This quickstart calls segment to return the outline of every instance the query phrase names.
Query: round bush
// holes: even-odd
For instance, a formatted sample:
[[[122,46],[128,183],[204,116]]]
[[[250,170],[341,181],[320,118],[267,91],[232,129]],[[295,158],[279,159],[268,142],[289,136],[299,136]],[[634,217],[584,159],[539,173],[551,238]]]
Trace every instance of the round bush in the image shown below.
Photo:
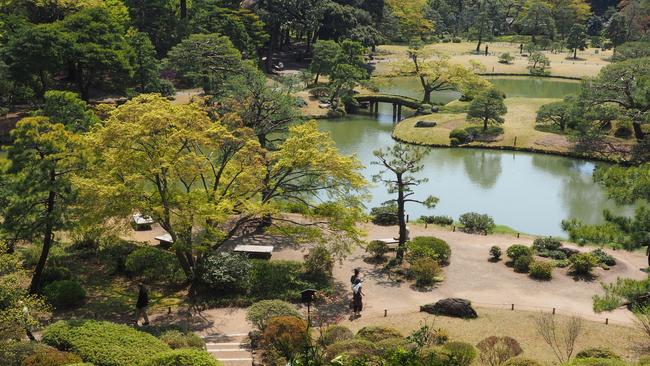
[[[344,326],[340,325],[333,325],[326,328],[320,340],[322,345],[327,346],[337,342],[351,339],[354,337],[354,333],[348,328]]]
[[[178,330],[169,330],[162,333],[159,338],[163,342],[173,349],[190,348],[194,348],[203,350],[206,348],[204,340],[196,334],[191,332],[185,333]]]
[[[618,359],[594,358],[576,358],[563,365],[566,366],[628,366],[628,363],[622,360]]]
[[[546,261],[533,261],[529,267],[529,273],[530,277],[541,280],[552,280],[552,272],[554,267],[553,263]]]
[[[397,206],[395,203],[385,203],[380,206],[372,208],[370,214],[372,218],[372,223],[376,225],[385,226],[391,226],[398,225]]]
[[[252,268],[252,264],[246,255],[235,253],[219,252],[204,258],[199,265],[198,271],[200,280],[212,290],[218,293],[233,292],[243,292],[249,288],[249,274]]]
[[[388,245],[384,242],[377,240],[372,240],[374,241],[370,241],[366,247],[366,251],[372,253],[374,258],[383,258],[386,253],[388,253],[389,249]]]
[[[366,326],[361,329],[357,332],[356,337],[367,340],[371,342],[377,342],[385,339],[394,338],[403,338],[403,335],[396,329],[384,326]]]
[[[468,132],[463,129],[455,129],[451,131],[449,135],[450,139],[456,139],[458,143],[456,144],[463,144],[467,143],[471,141],[471,138]]]
[[[334,261],[330,252],[324,245],[319,245],[310,249],[309,253],[305,257],[304,268],[305,266],[305,277],[310,280],[319,283],[328,283],[332,276],[332,272],[334,264]]]
[[[533,245],[533,249],[537,252],[556,250],[558,250],[562,245],[560,241],[554,238],[550,237],[539,237],[534,240]]]
[[[274,349],[284,357],[289,360],[295,354],[303,351],[308,345],[308,334],[307,323],[299,317],[291,316],[282,316],[270,319],[264,331],[262,338],[262,342],[266,349]]]
[[[502,255],[502,251],[500,247],[498,246],[492,246],[490,249],[489,254],[490,252],[490,256],[494,261],[498,261],[501,257]]]
[[[43,292],[48,301],[57,309],[67,309],[76,307],[82,305],[86,297],[86,292],[76,280],[63,280],[61,281],[56,281],[49,284],[43,289]]]
[[[476,346],[480,353],[479,358],[482,365],[500,365],[510,358],[520,355],[523,351],[518,341],[513,338],[506,336],[499,337],[495,336],[490,336],[479,342]]]
[[[463,214],[459,217],[459,221],[462,226],[462,230],[469,233],[481,233],[486,234],[490,233],[494,230],[495,224],[493,219],[489,215],[485,214],[479,214],[474,212],[471,212]]]
[[[531,248],[524,245],[518,244],[516,244],[511,246],[507,249],[506,253],[509,258],[514,261],[518,258],[524,256],[532,256],[533,252]]]
[[[443,240],[435,237],[425,236],[419,236],[421,237],[416,237],[407,243],[407,260],[409,263],[413,263],[419,259],[428,258],[435,260],[442,264],[448,264],[451,254],[451,249],[447,243]]]
[[[279,300],[264,300],[254,304],[248,309],[247,316],[247,320],[260,330],[264,330],[269,320],[275,317],[290,316],[301,317],[295,306],[287,302]]]
[[[351,357],[366,356],[372,356],[378,353],[377,348],[371,341],[357,338],[337,342],[332,344],[326,348],[325,358],[328,362],[340,355],[346,354]]]
[[[595,358],[616,359],[622,359],[619,355],[608,349],[602,348],[590,348],[581,351],[576,354],[576,358]]]
[[[376,342],[377,347],[381,354],[382,355],[388,355],[400,349],[409,349],[409,343],[405,338],[400,338],[394,337],[396,338],[389,338]]]
[[[439,264],[434,260],[430,258],[419,258],[411,265],[410,269],[414,276],[416,280],[416,286],[420,287],[432,285],[435,282],[442,272]]]
[[[439,216],[433,215],[435,216],[422,216],[421,219],[424,222],[428,224],[434,224],[444,226],[452,225],[453,224],[453,220],[451,217],[447,216]]]
[[[502,366],[544,366],[539,362],[535,360],[521,357],[514,357],[505,362]]]
[[[143,363],[143,366],[220,366],[221,364],[212,355],[205,351],[193,349],[178,349],[159,353],[150,358],[147,362]]]
[[[444,350],[448,353],[450,360],[453,365],[462,366],[469,366],[473,362],[477,355],[476,350],[474,346],[468,343],[462,342],[449,342],[442,346]]]
[[[527,273],[529,270],[530,265],[532,264],[534,260],[532,256],[528,255],[524,256],[522,256],[515,259],[513,263],[513,267],[516,272],[523,273]]]
[[[579,253],[570,257],[569,260],[571,264],[571,268],[572,272],[578,275],[590,275],[593,269],[598,263],[598,261],[596,257],[589,253]]]
[[[25,358],[22,362],[21,366],[54,366],[67,365],[73,363],[78,363],[82,361],[80,357],[72,353],[59,351],[59,350],[53,348],[43,347],[38,349],[35,353]]]
[[[546,256],[549,258],[556,260],[563,260],[567,259],[567,257],[566,253],[560,250],[553,250],[546,252]]]
[[[168,251],[152,247],[141,247],[135,250],[128,255],[125,262],[125,269],[127,273],[131,275],[140,276],[145,280],[149,282],[160,281],[169,281],[173,283],[183,281],[184,275],[180,267],[177,257],[172,253]]]
[[[42,273],[41,281],[41,285],[44,286],[51,283],[56,281],[67,280],[72,280],[73,276],[69,269],[64,267],[46,266]]]
[[[608,266],[612,266],[616,265],[616,261],[614,257],[608,254],[603,250],[599,248],[590,252],[590,254],[594,256],[597,260],[599,264],[604,264]]]

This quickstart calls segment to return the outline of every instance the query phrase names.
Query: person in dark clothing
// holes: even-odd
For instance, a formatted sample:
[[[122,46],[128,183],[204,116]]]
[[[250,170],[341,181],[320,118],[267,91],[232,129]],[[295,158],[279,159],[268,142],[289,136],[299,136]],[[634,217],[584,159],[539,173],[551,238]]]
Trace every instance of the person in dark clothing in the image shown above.
[[[363,309],[363,303],[362,298],[364,295],[362,291],[362,279],[357,278],[353,286],[353,317],[360,317]]]
[[[354,286],[357,279],[359,279],[360,272],[361,271],[357,268],[354,269],[354,273],[351,277],[350,281],[352,286]]]
[[[136,322],[135,320],[136,326],[141,316],[144,320],[143,326],[149,325],[149,321],[147,313],[147,309],[149,304],[149,299],[148,290],[142,283],[138,283],[138,296],[136,306]]]

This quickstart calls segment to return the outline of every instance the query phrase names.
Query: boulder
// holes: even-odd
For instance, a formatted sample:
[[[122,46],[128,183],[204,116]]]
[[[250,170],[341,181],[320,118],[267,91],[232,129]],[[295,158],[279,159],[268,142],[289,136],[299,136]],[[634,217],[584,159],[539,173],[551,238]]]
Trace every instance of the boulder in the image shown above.
[[[431,109],[431,113],[438,113],[440,109],[439,108],[438,106],[433,106]]]
[[[469,300],[458,298],[448,298],[437,301],[435,304],[427,304],[420,307],[420,311],[438,315],[443,315],[467,319],[472,318],[477,318],[478,315],[471,305]]]
[[[437,124],[437,122],[433,121],[427,121],[419,120],[421,121],[417,121],[415,125],[416,128],[424,128],[435,127]]]

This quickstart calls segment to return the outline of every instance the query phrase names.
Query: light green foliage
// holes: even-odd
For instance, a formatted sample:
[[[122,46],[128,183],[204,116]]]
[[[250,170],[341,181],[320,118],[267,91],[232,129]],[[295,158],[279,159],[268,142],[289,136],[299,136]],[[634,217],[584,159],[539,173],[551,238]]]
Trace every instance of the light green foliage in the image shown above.
[[[331,325],[326,328],[323,332],[322,336],[319,340],[322,345],[326,347],[332,344],[337,342],[351,339],[354,337],[354,333],[348,328],[344,326],[340,325]]]
[[[511,64],[514,59],[514,57],[507,52],[503,53],[499,56],[499,63],[507,64]]]
[[[82,361],[80,357],[72,353],[64,352],[48,347],[39,347],[35,353],[27,357],[22,361],[21,366],[59,366],[77,363]]]
[[[58,281],[54,281],[43,288],[43,292],[49,303],[50,303],[57,309],[61,310],[81,306],[86,297],[86,293],[80,283],[75,280],[60,280]]]
[[[280,300],[263,300],[250,306],[247,313],[247,320],[260,330],[264,330],[269,320],[275,317],[286,316],[290,316],[301,317],[294,305]]]
[[[507,256],[513,261],[520,257],[525,256],[530,256],[534,253],[533,252],[532,248],[520,244],[516,244],[509,247],[508,248],[506,252]]]
[[[231,292],[236,293],[246,291],[250,285],[250,273],[253,267],[246,255],[236,253],[220,252],[215,253],[203,258],[198,268],[198,272],[201,282],[209,286],[211,290],[215,291],[220,294]]]
[[[155,57],[156,55],[154,47],[146,33],[137,31],[131,27],[126,34],[126,39],[130,47],[129,59],[134,71],[133,76],[133,81],[138,84],[136,90],[141,93],[159,93],[165,96],[173,95],[174,91],[173,85],[168,81],[162,80],[160,76],[161,64]]]
[[[592,270],[598,263],[597,258],[593,255],[589,253],[579,253],[570,257],[569,259],[571,263],[571,269],[575,274],[582,275],[590,275]]]
[[[568,127],[572,126],[577,117],[576,114],[577,110],[571,102],[571,98],[565,98],[565,100],[542,105],[537,112],[536,119],[536,123],[539,125],[549,125],[563,131]]]
[[[317,84],[320,75],[329,75],[335,67],[338,55],[341,50],[339,44],[332,40],[318,40],[313,46],[313,55],[312,62],[310,65],[310,70],[315,76],[314,84]]]
[[[529,273],[530,277],[541,280],[552,280],[552,272],[555,265],[550,261],[533,261],[529,266]]]
[[[503,364],[503,366],[543,366],[541,363],[535,360],[521,357],[516,357],[510,359]]]
[[[548,74],[548,70],[547,70],[550,66],[550,60],[542,53],[537,51],[532,53],[529,57],[528,69],[531,75],[538,76],[543,76]]]
[[[594,302],[594,310],[598,312],[603,311],[613,310],[619,307],[625,302],[630,303],[633,307],[640,305],[639,302],[641,297],[650,291],[650,278],[639,280],[624,278],[618,278],[615,283],[607,284],[602,284],[605,293],[603,296],[597,295],[593,296]]]
[[[492,232],[496,226],[493,219],[489,215],[485,214],[480,214],[472,212],[462,214],[459,218],[459,221],[462,226],[462,230],[469,233],[481,233],[488,234]]]
[[[549,2],[538,0],[529,0],[525,2],[524,7],[517,22],[522,28],[525,33],[532,36],[532,42],[536,43],[537,37],[542,35],[549,36],[555,32],[555,22],[553,18],[553,7]]]
[[[374,343],[383,340],[391,338],[403,338],[403,335],[396,329],[383,326],[366,326],[361,329],[357,332],[356,337],[367,340]]]
[[[429,286],[436,282],[440,280],[442,272],[440,265],[435,259],[429,258],[420,258],[413,261],[409,269],[416,281],[415,285],[419,287]]]
[[[66,129],[75,132],[88,132],[99,120],[89,105],[76,94],[72,92],[54,90],[50,90],[45,93],[43,107],[37,113],[49,118],[54,123],[60,123],[66,126]]]
[[[445,351],[447,351],[449,361],[448,365],[459,366],[469,366],[473,362],[477,355],[476,350],[474,346],[468,343],[455,341],[453,342],[449,342],[442,346]]]
[[[487,131],[488,124],[503,124],[505,120],[503,117],[507,112],[507,108],[504,102],[503,93],[495,88],[490,88],[478,94],[470,103],[467,115],[467,120],[477,120],[483,122],[483,131]]]
[[[169,330],[163,332],[159,337],[159,339],[173,349],[192,348],[203,350],[206,348],[205,342],[201,337],[196,334],[192,332],[184,332],[177,330]]]
[[[166,250],[147,246],[136,249],[126,257],[125,266],[127,273],[133,276],[139,276],[147,282],[164,281],[171,283],[181,283],[184,277],[182,271],[174,254]]]
[[[416,237],[407,243],[407,259],[409,263],[413,263],[419,259],[428,258],[438,262],[441,264],[448,264],[451,256],[451,249],[447,243],[443,240],[438,238],[422,236],[423,237]]]
[[[370,241],[366,247],[366,251],[372,253],[375,258],[383,258],[385,254],[389,251],[389,247],[388,246],[385,242],[377,240],[372,240],[374,241]]]
[[[354,358],[374,355],[378,351],[376,346],[373,342],[363,339],[358,339],[354,339],[339,341],[332,344],[326,348],[325,359],[330,361],[337,357],[337,356],[344,355]]]
[[[308,254],[305,256],[304,269],[305,273],[304,274],[305,279],[313,281],[317,283],[328,284],[331,280],[334,263],[334,260],[329,250],[323,245],[317,245],[309,250]]]
[[[147,361],[141,364],[144,366],[220,366],[221,364],[212,355],[205,351],[192,349],[179,349],[177,350],[167,351],[156,354]]]
[[[609,349],[605,348],[589,348],[581,351],[577,353],[575,357],[579,359],[584,358],[591,358],[612,359],[622,359],[619,355]]]

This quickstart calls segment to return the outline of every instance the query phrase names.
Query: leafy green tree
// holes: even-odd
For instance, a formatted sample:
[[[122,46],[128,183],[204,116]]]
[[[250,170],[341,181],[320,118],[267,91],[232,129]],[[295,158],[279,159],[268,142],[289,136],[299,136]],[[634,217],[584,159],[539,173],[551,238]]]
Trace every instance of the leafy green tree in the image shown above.
[[[587,35],[585,26],[580,24],[574,24],[571,28],[568,35],[566,40],[568,48],[573,51],[573,58],[577,60],[577,49],[584,49],[587,45]]]
[[[93,7],[81,10],[66,17],[60,25],[63,33],[70,41],[71,46],[67,50],[66,59],[68,63],[78,90],[84,100],[89,100],[91,88],[107,88],[123,90],[131,75],[132,70],[128,60],[129,47],[124,38],[125,31],[121,24],[113,18],[106,7]]]
[[[547,70],[550,66],[550,61],[548,57],[541,52],[535,51],[529,56],[529,60],[527,68],[529,69],[530,74],[537,76],[547,75],[548,71]]]
[[[565,99],[565,100],[542,105],[537,112],[536,119],[536,123],[542,125],[551,125],[557,127],[560,131],[564,131],[571,123],[575,121],[576,115],[576,110],[573,103],[570,99]]]
[[[129,13],[134,25],[139,31],[147,34],[156,49],[157,55],[161,57],[165,55],[172,46],[177,43],[181,35],[179,22],[176,15],[176,11],[173,0],[125,0]]]
[[[645,57],[650,57],[650,41],[634,41],[630,42],[626,42],[620,45],[616,49],[616,54],[612,56],[613,61],[623,61],[629,59]]]
[[[67,130],[74,132],[88,132],[99,120],[89,105],[85,101],[81,100],[77,94],[67,91],[50,90],[45,93],[43,106],[37,113],[48,118],[51,122],[64,124]]]
[[[404,255],[405,244],[407,240],[407,236],[405,212],[405,205],[408,203],[418,203],[423,205],[428,208],[434,208],[439,199],[431,195],[422,201],[410,198],[415,194],[413,190],[414,187],[427,182],[428,178],[417,178],[413,175],[422,170],[423,166],[421,161],[427,154],[429,150],[426,148],[408,144],[397,143],[390,148],[380,149],[373,152],[378,161],[373,161],[371,164],[380,166],[382,170],[372,177],[374,182],[380,182],[386,185],[389,193],[398,195],[395,199],[387,201],[388,203],[397,202],[397,213],[399,229],[397,260],[401,262]]]
[[[71,174],[79,169],[77,150],[77,137],[62,124],[53,122],[48,117],[29,117],[20,120],[11,134],[13,142],[8,149],[8,157],[9,163],[2,173],[3,184],[7,194],[6,203],[2,209],[2,229],[6,237],[12,242],[21,241],[40,242],[42,249],[32,277],[29,291],[32,295],[40,290],[42,272],[45,267],[50,249],[54,241],[55,232],[70,228],[73,223],[72,210],[75,200],[75,192],[72,188]]]
[[[495,88],[490,88],[477,95],[470,103],[467,115],[467,120],[480,120],[483,124],[483,132],[487,131],[488,125],[489,123],[496,124],[503,124],[505,121],[503,117],[507,112],[507,108],[504,102],[503,93]]]
[[[337,59],[341,48],[338,43],[332,40],[318,40],[313,47],[313,55],[310,70],[315,75],[314,84],[318,84],[319,77],[321,74],[330,75],[337,62]]]
[[[616,48],[620,45],[627,41],[629,36],[628,29],[625,17],[624,17],[618,13],[613,15],[605,29],[605,35],[612,43],[614,47],[614,53],[616,53]]]
[[[136,90],[141,93],[150,92],[158,92],[164,95],[170,95],[173,90],[172,84],[162,80],[160,76],[161,62],[156,59],[154,47],[146,33],[136,31],[135,29],[129,29],[126,36],[126,39],[130,47],[129,59],[134,71],[133,75],[133,79],[137,84]]]
[[[555,33],[555,21],[554,23],[552,8],[550,4],[541,0],[528,0],[525,5],[518,21],[518,23],[524,32],[532,36],[532,42],[537,43],[537,37],[542,35],[551,36]]]
[[[222,89],[226,80],[234,74],[240,71],[242,67],[241,54],[227,37],[216,34],[193,34],[172,48],[168,54],[168,66],[176,72],[183,82],[193,86],[202,86],[207,94],[215,94]]]

